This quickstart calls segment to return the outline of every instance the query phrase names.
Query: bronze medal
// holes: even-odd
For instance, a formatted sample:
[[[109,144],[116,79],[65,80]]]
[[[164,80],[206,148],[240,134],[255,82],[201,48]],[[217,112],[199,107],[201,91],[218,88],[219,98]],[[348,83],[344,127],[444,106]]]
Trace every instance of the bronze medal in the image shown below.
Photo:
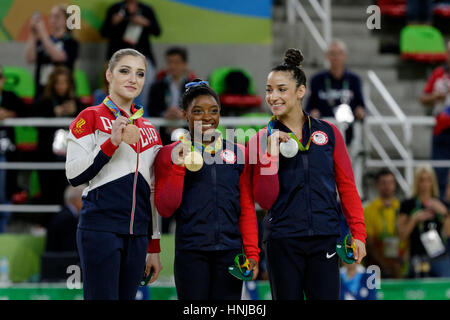
[[[130,124],[128,124],[123,131],[122,138],[122,140],[126,143],[130,145],[135,144],[137,143],[140,137],[140,133],[139,129],[136,125]]]

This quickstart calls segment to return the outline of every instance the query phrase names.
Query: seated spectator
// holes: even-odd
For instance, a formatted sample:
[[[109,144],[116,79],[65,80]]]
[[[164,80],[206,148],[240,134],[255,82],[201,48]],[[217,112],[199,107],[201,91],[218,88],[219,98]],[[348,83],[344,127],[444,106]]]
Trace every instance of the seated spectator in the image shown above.
[[[340,300],[376,300],[376,288],[369,288],[368,286],[370,274],[366,273],[366,269],[362,265],[354,263],[350,264],[343,262],[343,265],[340,269],[341,290],[340,291]]]
[[[5,82],[5,77],[2,66],[0,66],[0,121],[10,118],[25,116],[26,110],[25,105],[20,98],[16,96],[13,92],[3,90]],[[12,127],[0,127],[0,163],[5,162],[10,160],[11,154],[14,150],[14,132]],[[4,204],[9,203],[9,196],[14,190],[15,184],[11,185],[9,182],[14,174],[15,177],[15,172],[10,170],[0,170],[0,204]],[[0,233],[5,232],[7,224],[9,219],[10,213],[0,211]]]
[[[150,41],[150,36],[160,36],[161,30],[156,15],[152,7],[137,0],[126,0],[114,4],[109,7],[107,11],[105,20],[100,31],[102,36],[108,39],[108,46],[106,59],[109,60],[114,52],[120,49],[127,48],[132,48],[142,53],[147,59],[147,68],[144,87],[141,94],[134,100],[139,104],[147,106],[149,89],[155,78],[156,62],[152,49]]]
[[[78,42],[72,36],[66,25],[66,21],[68,17],[67,9],[66,5],[60,4],[52,8],[49,17],[49,31],[47,31],[44,22],[38,13],[34,15],[31,20],[30,25],[31,30],[26,49],[26,58],[29,63],[36,63],[35,75],[36,91],[35,98],[39,98],[42,94],[53,68],[58,65],[64,65],[73,72],[74,64],[78,56]]]
[[[434,171],[429,165],[416,168],[414,179],[412,194],[412,198],[406,200],[401,203],[398,221],[398,233],[401,240],[409,240],[410,244],[410,269],[408,275],[410,277],[450,277],[450,256],[441,238],[442,232],[447,229],[450,222],[448,208],[444,203],[439,200],[438,188]]]
[[[309,88],[310,90],[306,105],[306,111],[316,118],[330,117],[334,117],[336,109],[340,104],[346,104],[350,106],[356,119],[363,120],[365,116],[365,106],[362,93],[361,81],[359,76],[353,73],[346,68],[347,52],[346,46],[344,42],[340,40],[333,40],[329,46],[326,55],[326,57],[329,62],[330,66],[329,70],[322,71],[311,78]],[[347,146],[352,142],[353,130],[350,125],[345,134]]]
[[[447,44],[447,63],[435,69],[428,79],[423,93],[420,98],[420,102],[428,109],[427,113],[433,113],[436,117],[436,124],[433,131],[432,146],[432,153],[431,158],[434,160],[446,160],[450,159],[450,40]],[[449,168],[441,167],[436,167],[435,170],[438,181],[440,194],[444,194],[446,187]]]
[[[183,119],[183,113],[182,109],[179,105],[180,98],[185,90],[185,84],[196,78],[195,74],[188,69],[188,56],[187,51],[183,48],[173,47],[166,50],[166,69],[159,73],[161,78],[157,80],[150,88],[149,101],[147,108],[147,113],[149,117],[162,117],[171,120],[179,120]],[[172,127],[160,127],[160,135],[164,145],[171,143],[171,132],[177,128]]]
[[[382,169],[376,176],[376,188],[379,196],[364,208],[364,213],[367,235],[367,265],[378,265],[381,270],[383,278],[400,278],[404,276],[403,271],[405,248],[405,243],[399,241],[396,225],[397,225],[397,216],[399,211],[400,203],[395,195],[396,189],[396,181],[394,176],[388,169]]]
[[[81,185],[76,187],[67,186],[64,193],[64,205],[61,211],[54,214],[47,228],[46,247],[46,252],[58,252],[77,251],[76,238],[76,234],[78,223],[79,215],[82,205],[82,193],[86,186],[87,185]]]
[[[33,112],[34,116],[39,117],[53,118],[58,117],[65,117],[74,118],[84,107],[81,103],[75,96],[75,89],[72,75],[69,69],[62,66],[55,68],[50,76],[42,98],[35,102],[33,106]],[[63,200],[63,192],[65,187],[68,183],[63,170],[40,170],[39,175],[42,195],[40,200],[44,203],[50,204],[61,203]],[[39,135],[38,144],[39,159],[42,161],[65,161],[65,157],[55,155],[52,149],[55,133],[58,128],[52,127],[38,128]]]

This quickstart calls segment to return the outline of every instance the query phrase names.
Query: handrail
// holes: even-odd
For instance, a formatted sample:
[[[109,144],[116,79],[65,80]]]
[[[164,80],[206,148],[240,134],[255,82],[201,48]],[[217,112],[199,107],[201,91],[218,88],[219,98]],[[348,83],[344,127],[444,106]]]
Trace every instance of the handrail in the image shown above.
[[[330,43],[332,35],[331,20],[331,4],[330,0],[322,0],[322,7],[317,0],[309,0],[310,3],[322,22],[323,24],[323,37],[310,18],[304,7],[299,0],[288,0],[286,7],[287,12],[288,22],[291,24],[295,23],[295,10],[299,16],[300,16],[313,37],[316,42],[321,49],[325,52],[329,43]]]

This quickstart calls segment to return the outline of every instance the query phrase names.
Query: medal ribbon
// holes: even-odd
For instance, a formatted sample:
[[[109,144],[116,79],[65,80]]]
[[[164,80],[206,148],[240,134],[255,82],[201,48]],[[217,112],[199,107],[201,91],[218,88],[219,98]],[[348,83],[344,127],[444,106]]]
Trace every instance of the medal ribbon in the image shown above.
[[[117,119],[121,114],[119,109],[111,99],[110,99],[108,95],[103,101],[103,104],[107,106]],[[139,106],[139,109],[131,116],[128,119],[131,124],[133,124],[133,121],[143,116],[144,112],[143,108]],[[132,107],[134,106],[137,107],[133,102]]]
[[[297,143],[300,151],[308,151],[311,144],[312,139],[311,128],[311,123],[310,118],[311,117],[307,116],[308,122],[308,131],[309,139],[306,145],[303,145],[298,139],[292,132],[289,133],[290,137],[294,139]],[[268,124],[267,128],[268,132],[269,137],[272,133],[276,119],[276,117],[272,116]]]
[[[202,152],[206,152],[211,154],[216,152],[222,149],[223,146],[222,137],[221,135],[217,138],[214,144],[214,148],[209,145],[206,146],[203,144],[195,142],[193,144],[187,139],[186,134],[180,137],[181,144],[182,143],[186,145],[191,147],[191,151],[195,151],[196,148],[201,150]]]

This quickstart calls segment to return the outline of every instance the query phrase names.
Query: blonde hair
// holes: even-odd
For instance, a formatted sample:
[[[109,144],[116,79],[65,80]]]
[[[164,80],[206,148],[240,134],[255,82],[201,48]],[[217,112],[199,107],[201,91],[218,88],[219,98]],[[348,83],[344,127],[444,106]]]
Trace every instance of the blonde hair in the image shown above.
[[[429,174],[431,178],[432,182],[432,197],[436,198],[439,197],[439,192],[437,180],[435,172],[432,167],[428,164],[424,164],[424,165],[419,166],[415,169],[414,176],[413,185],[412,196],[416,198],[419,194],[419,178],[422,173],[425,172]]]
[[[128,48],[124,48],[126,49],[121,49],[115,52],[110,59],[108,65],[108,69],[112,72],[117,64],[123,57],[131,55],[131,56],[140,57],[142,58],[144,62],[145,68],[146,70],[146,58],[143,54],[138,51],[134,49]]]

